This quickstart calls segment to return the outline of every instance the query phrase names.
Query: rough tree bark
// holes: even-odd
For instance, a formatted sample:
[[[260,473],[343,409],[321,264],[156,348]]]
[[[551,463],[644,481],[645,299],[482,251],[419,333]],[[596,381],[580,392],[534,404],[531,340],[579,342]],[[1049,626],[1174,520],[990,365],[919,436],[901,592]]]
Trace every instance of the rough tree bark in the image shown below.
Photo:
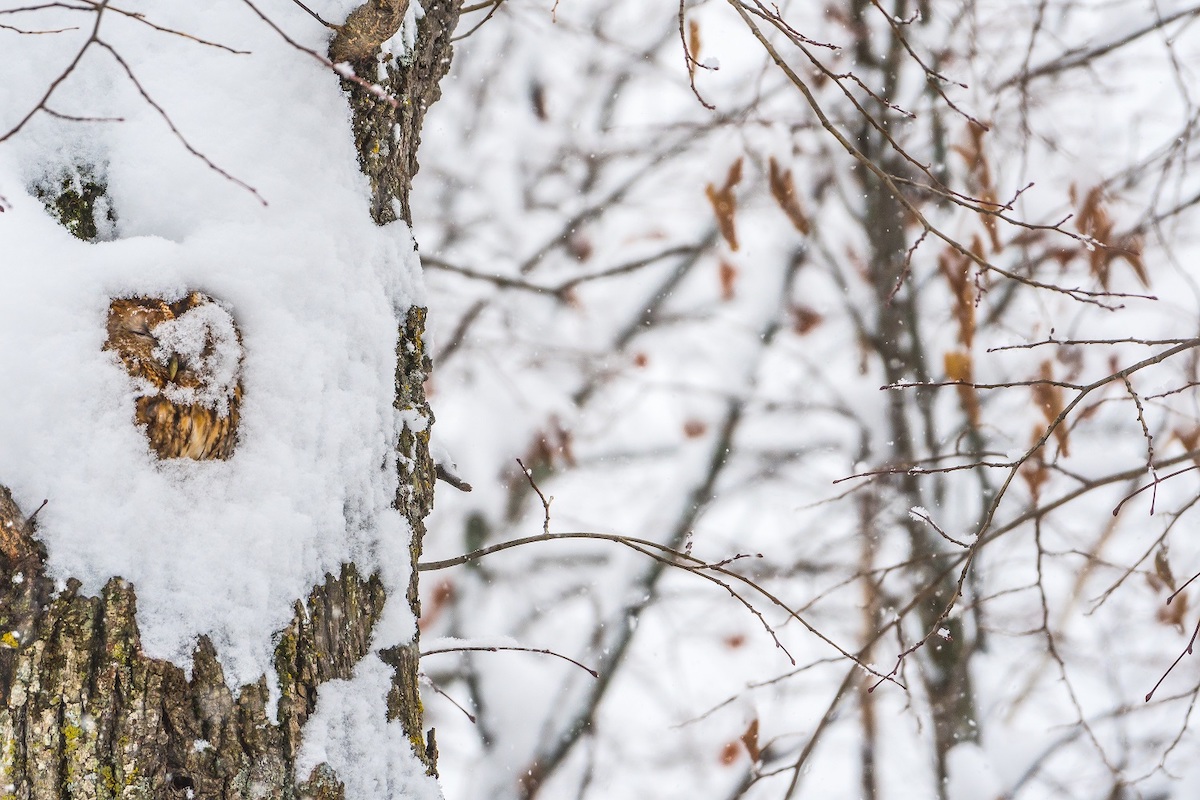
[[[274,663],[282,695],[275,715],[268,706],[268,678],[240,688],[227,685],[213,644],[203,637],[196,644],[191,675],[172,663],[145,657],[140,645],[134,587],[114,575],[98,597],[84,596],[75,580],[58,592],[46,573],[47,552],[36,536],[36,522],[16,506],[8,490],[0,485],[0,785],[1,798],[340,798],[343,786],[328,765],[320,765],[302,782],[294,778],[294,764],[306,721],[314,710],[319,686],[329,679],[346,678],[369,651],[372,631],[387,597],[382,581],[348,563],[295,603],[294,620],[279,636]],[[450,66],[450,38],[460,10],[454,0],[425,2],[415,47],[403,63],[390,63],[382,87],[399,103],[393,104],[346,82],[361,166],[371,182],[371,214],[377,225],[410,218],[408,200],[425,109],[441,95],[437,85]],[[425,516],[431,508],[435,474],[427,443],[432,418],[422,385],[431,367],[423,342],[425,309],[399,309],[395,406],[426,422],[401,432],[397,508],[411,524],[413,566],[420,554]],[[408,2],[370,0],[334,38],[334,60],[349,60],[358,74],[375,80],[379,45],[396,33]],[[389,718],[401,722],[417,756],[434,775],[437,750],[423,732],[417,681],[418,646],[415,642],[380,653],[395,671],[387,702]],[[79,220],[91,220],[102,185],[90,194],[43,198],[49,209],[76,235],[89,239],[96,234]],[[413,612],[419,614],[415,568],[406,595]],[[211,746],[197,750],[195,741],[206,740]]]

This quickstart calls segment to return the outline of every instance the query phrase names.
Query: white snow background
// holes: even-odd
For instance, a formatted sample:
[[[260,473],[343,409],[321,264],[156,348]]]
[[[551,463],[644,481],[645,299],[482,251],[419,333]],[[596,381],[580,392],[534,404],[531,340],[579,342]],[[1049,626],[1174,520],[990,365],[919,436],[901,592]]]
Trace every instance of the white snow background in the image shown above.
[[[9,207],[0,217],[0,476],[27,514],[47,502],[36,518],[55,579],[79,578],[91,594],[116,574],[135,584],[144,651],[188,667],[197,635],[211,635],[231,686],[272,677],[272,636],[290,621],[293,603],[347,560],[381,572],[390,588],[407,584],[409,531],[391,506],[396,487],[394,446],[401,421],[392,407],[398,317],[424,293],[409,230],[399,223],[380,228],[369,219],[367,183],[356,163],[346,101],[334,73],[287,44],[243,3],[165,4],[123,3],[159,25],[241,50],[241,55],[172,35],[112,12],[103,15],[98,35],[123,57],[143,87],[196,150],[260,194],[263,202],[192,155],[139,93],[112,55],[94,44],[48,105],[72,116],[119,117],[123,122],[71,122],[40,114],[0,148],[0,192]],[[238,448],[229,462],[157,461],[133,419],[136,388],[113,353],[102,352],[108,303],[114,297],[148,295],[175,298],[190,290],[207,292],[228,307],[242,330],[244,396]],[[303,763],[327,758],[347,782],[348,797],[382,796],[387,787],[438,794],[403,746],[385,753],[384,682],[370,663],[358,692],[375,710],[331,723],[324,700],[309,727],[313,744]],[[4,20],[35,29],[75,29],[32,36],[1,30],[0,131],[8,131],[28,112],[92,33],[93,13],[45,11]],[[95,244],[78,241],[50,217],[27,188],[79,163],[99,165],[117,216],[115,239]],[[330,33],[290,3],[268,3],[262,8],[297,40],[321,52]],[[409,640],[415,628],[400,591],[376,631],[376,647]],[[339,20],[354,3],[322,11]]]
[[[715,560],[740,552],[763,552],[779,574],[770,585],[843,645],[860,640],[861,593],[835,586],[857,569],[860,524],[855,504],[829,502],[849,485],[832,482],[878,464],[859,460],[865,430],[878,459],[889,444],[882,364],[858,360],[854,310],[873,318],[874,305],[853,257],[866,251],[859,186],[851,160],[822,130],[727,3],[688,3],[687,20],[701,25],[703,59],[718,58],[721,71],[697,73],[700,95],[741,124],[717,124],[692,95],[681,53],[676,6],[580,0],[559,5],[511,0],[460,48],[426,125],[413,211],[423,255],[484,275],[484,280],[430,268],[430,321],[449,358],[435,352],[438,429],[476,491],[439,495],[426,541],[431,560],[461,554],[475,513],[491,526],[489,542],[535,534],[544,512],[533,496],[512,520],[506,483],[514,460],[561,425],[569,433],[574,465],[560,457],[539,487],[554,499],[552,529],[610,531],[662,541],[712,451],[726,397],[746,391],[748,409],[715,499],[693,531],[697,554]],[[805,670],[797,676],[747,613],[677,574],[637,622],[638,632],[588,730],[538,797],[732,798],[751,767],[745,753],[729,765],[720,756],[755,717],[780,754],[746,798],[783,798],[792,764],[814,733],[823,730],[796,797],[861,798],[858,718],[848,702],[823,726],[848,665],[822,665],[830,650],[801,632],[780,630]],[[1194,116],[1181,105],[1158,37],[1034,89],[1030,105],[996,87],[1028,57],[1034,66],[1144,25],[1184,3],[1075,3],[1053,12],[1034,1],[930,4],[933,21],[912,39],[917,53],[971,53],[946,62],[948,97],[993,126],[988,150],[1003,197],[1034,181],[1019,203],[1021,218],[1050,224],[1073,212],[1068,187],[1084,190],[1173,141]],[[1081,562],[1058,556],[1045,581],[1084,710],[1077,712],[1034,629],[1041,609],[1031,591],[1036,550],[1026,529],[988,547],[982,573],[996,644],[971,662],[983,739],[952,753],[947,793],[956,800],[995,800],[995,785],[1024,797],[1105,796],[1112,777],[1084,735],[1069,748],[1053,750],[1079,716],[1094,719],[1123,704],[1146,710],[1132,780],[1153,769],[1186,709],[1147,707],[1141,700],[1188,639],[1154,622],[1153,598],[1137,586],[1094,616],[1071,604]],[[645,565],[634,556],[576,542],[511,550],[480,560],[480,570],[421,575],[429,599],[450,586],[455,598],[439,621],[426,617],[424,634],[473,638],[506,634],[596,665],[612,639]],[[506,653],[429,657],[422,665],[446,691],[480,718],[478,725],[442,697],[428,697],[428,720],[438,728],[446,794],[460,800],[517,798],[520,777],[586,709],[589,676],[560,661]],[[999,326],[976,332],[977,379],[990,383],[1034,377],[1047,351],[985,351],[1046,337],[1182,336],[1195,331],[1194,226],[1179,219],[1146,248],[1157,302],[1130,300],[1115,313],[1049,295],[1022,291]],[[627,341],[621,339],[676,263],[580,285],[572,303],[522,290],[499,291],[485,279],[495,275],[545,286],[632,262],[668,245],[700,242],[713,213],[703,193],[741,155],[747,159],[738,197],[739,253],[715,246],[670,294],[655,321]],[[878,709],[877,781],[883,797],[936,797],[926,699],[885,686],[873,695]],[[815,223],[793,299],[826,317],[811,333],[780,335],[770,351],[757,357],[759,330],[779,297],[779,275],[801,241],[764,187],[769,157],[792,170]],[[1144,464],[1145,445],[1131,401],[1118,396],[1073,435],[1074,468],[1093,476]],[[914,266],[931,373],[942,375],[941,353],[957,345],[951,304],[933,264],[939,248],[927,239]],[[1046,546],[1056,553],[1091,550],[1122,492],[1101,492],[1067,509]],[[1001,452],[1024,452],[1037,412],[1027,391],[988,395],[989,442]],[[1132,564],[1160,532],[1164,510],[1192,489],[1180,480],[1151,520],[1147,503],[1127,505],[1105,558]],[[862,74],[844,27],[822,4],[780,4],[796,31],[846,48],[831,69]],[[972,535],[975,476],[949,479],[944,499],[925,502],[935,522],[954,537]],[[926,158],[924,77],[909,63],[899,104],[925,120],[896,130]],[[890,534],[912,506],[884,492],[878,565],[902,563],[909,549]],[[1113,213],[1129,226],[1157,180],[1115,193]],[[1085,376],[1105,375],[1111,353],[1132,364],[1147,351],[1134,346],[1087,351]],[[1167,367],[1135,376],[1139,392],[1164,391],[1185,382]],[[832,81],[817,96],[851,132],[855,115]],[[981,230],[975,216],[949,209],[936,219],[957,237]],[[721,300],[717,264],[724,258],[739,269],[735,298]],[[951,436],[962,409],[945,393],[936,412],[943,435]],[[1162,194],[1160,211],[1193,195],[1195,174]],[[1079,265],[1070,273],[1045,272],[1049,282],[1095,287]],[[588,258],[557,245],[564,230],[595,246]],[[1195,755],[1190,731],[1167,763],[1173,773]],[[1119,724],[1103,723],[1100,741],[1125,757]],[[1180,525],[1171,558],[1191,565],[1192,543]],[[1145,291],[1122,263],[1114,268],[1114,289]],[[1012,520],[1028,500],[1018,485],[998,517]],[[885,672],[902,649],[890,640],[873,657]],[[951,142],[965,142],[965,120],[946,112]],[[1195,53],[1195,23],[1169,37]],[[1003,295],[1000,281],[979,306],[981,319]],[[1139,785],[1148,798],[1169,780],[1160,773]],[[950,27],[968,8],[980,15],[977,26]],[[708,425],[706,436],[685,436],[689,419]],[[1083,592],[1089,600],[1105,590],[1105,574]],[[1021,254],[1011,251],[1002,264],[1021,270]],[[1055,24],[1028,33],[1041,12]],[[1178,452],[1162,431],[1159,452]]]

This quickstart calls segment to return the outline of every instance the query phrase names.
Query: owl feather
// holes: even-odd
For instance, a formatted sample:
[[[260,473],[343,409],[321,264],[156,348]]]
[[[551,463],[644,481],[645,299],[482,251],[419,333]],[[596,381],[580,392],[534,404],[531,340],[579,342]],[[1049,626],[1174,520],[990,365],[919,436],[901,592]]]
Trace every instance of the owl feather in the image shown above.
[[[144,428],[150,448],[160,459],[183,458],[203,460],[231,458],[236,444],[243,389],[240,374],[242,347],[240,333],[228,311],[208,295],[193,291],[175,302],[149,297],[118,298],[111,301],[107,321],[107,339],[102,349],[115,352],[141,392],[135,403],[134,421]]]

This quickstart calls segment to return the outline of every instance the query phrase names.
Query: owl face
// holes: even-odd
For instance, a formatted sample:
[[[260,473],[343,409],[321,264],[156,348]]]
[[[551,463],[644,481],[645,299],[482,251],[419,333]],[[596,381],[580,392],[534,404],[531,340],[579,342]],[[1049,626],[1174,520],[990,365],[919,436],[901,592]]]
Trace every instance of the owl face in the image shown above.
[[[240,334],[229,312],[212,298],[199,292],[192,292],[172,304],[158,298],[120,298],[111,300],[107,323],[108,337],[102,349],[114,351],[143,394],[136,401],[135,421],[145,427],[151,449],[161,458],[225,459],[233,454],[242,392],[240,371],[243,352]]]

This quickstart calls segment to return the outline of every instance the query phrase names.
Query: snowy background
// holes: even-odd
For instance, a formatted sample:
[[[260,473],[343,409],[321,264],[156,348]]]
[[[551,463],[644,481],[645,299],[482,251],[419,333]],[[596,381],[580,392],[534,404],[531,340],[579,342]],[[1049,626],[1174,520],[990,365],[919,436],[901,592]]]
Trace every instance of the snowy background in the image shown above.
[[[870,252],[856,165],[768,58],[728,2],[687,4],[701,38],[697,90],[717,111],[705,111],[689,88],[675,4],[510,2],[459,46],[443,98],[428,118],[414,205],[434,324],[436,427],[476,492],[440,494],[431,522],[430,558],[539,532],[543,510],[512,461],[531,463],[552,503],[552,530],[613,532],[667,542],[683,524],[702,559],[763,553],[738,565],[842,646],[855,651],[917,594],[904,525],[912,501],[882,480],[832,481],[886,466],[891,439],[882,364],[862,335],[879,309],[865,276]],[[936,797],[932,732],[915,657],[903,672],[908,692],[888,684],[862,698],[867,679],[833,649],[754,597],[798,663],[794,667],[755,618],[719,588],[682,572],[651,579],[647,559],[604,542],[570,541],[511,550],[464,568],[424,575],[427,635],[512,636],[527,646],[552,648],[614,674],[598,700],[587,674],[555,659],[511,653],[430,656],[424,670],[477,721],[437,697],[427,703],[441,740],[448,798],[529,797],[529,773],[554,762],[536,797],[628,798]],[[1195,337],[1197,330],[1196,233],[1176,207],[1194,202],[1196,10],[1190,3],[898,3],[914,51],[949,78],[940,84],[961,115],[929,91],[919,67],[904,54],[894,102],[916,116],[893,132],[920,162],[945,164],[952,187],[979,191],[967,159],[969,115],[992,126],[984,139],[998,198],[1022,193],[1012,216],[1041,225],[1078,213],[1085,193],[1100,184],[1117,231],[1142,230],[1150,287],[1142,286],[1129,262],[1112,261],[1109,289],[1157,297],[1115,299],[1112,311],[993,276],[977,306],[973,374],[979,382],[1030,381],[1049,359],[1056,378],[1085,384],[1166,348],[1124,345],[987,352],[988,348],[1055,338]],[[1179,631],[1158,617],[1168,591],[1150,585],[1163,531],[1178,585],[1200,568],[1188,513],[1197,493],[1194,473],[1160,484],[1153,518],[1146,491],[1111,515],[1119,499],[1145,482],[1146,444],[1130,397],[1120,383],[1091,397],[1041,495],[1043,505],[1124,470],[1132,476],[1097,486],[1034,526],[1017,522],[1033,503],[1025,480],[1017,478],[992,523],[1004,533],[980,552],[973,585],[955,613],[977,647],[971,666],[980,739],[950,752],[948,797],[1186,797],[1197,790],[1196,740],[1185,724],[1196,686],[1195,666],[1186,658],[1149,705],[1142,699],[1188,642],[1195,615]],[[1186,353],[1130,379],[1144,401],[1157,459],[1189,451],[1175,434],[1195,427],[1194,357]],[[929,237],[911,261],[926,361],[905,366],[908,379],[944,380],[943,353],[960,346],[953,299],[936,263],[945,246]],[[995,265],[1063,287],[1102,291],[1078,241],[1001,225]],[[842,49],[808,48],[835,74],[853,72],[878,93],[885,79],[855,46],[850,3],[781,5],[799,34]],[[1027,387],[980,393],[983,451],[993,463],[1020,456],[1047,422]],[[1004,471],[923,476],[921,503],[949,536],[970,542],[977,527],[982,479],[997,487]],[[862,123],[844,93],[777,33],[771,39],[813,90],[829,120],[854,141]],[[967,463],[963,406],[952,388],[932,400],[934,465]],[[719,186],[740,157],[736,252],[720,236],[704,187]],[[791,170],[812,231],[800,234],[768,192],[770,159]],[[1050,71],[1023,89],[1013,75],[1115,43],[1181,11],[1185,16],[1074,69]],[[989,236],[977,213],[921,198],[926,214],[963,243]],[[923,631],[910,613],[867,656],[883,672]],[[887,50],[890,27],[876,8],[864,3],[875,52]],[[1038,568],[1064,670],[1048,653]],[[755,719],[763,760],[755,765],[741,739]],[[633,615],[637,626],[618,666],[607,661]],[[874,756],[873,796],[862,778],[866,752]]]
[[[885,629],[862,660],[881,673],[926,633],[909,606],[922,587],[905,527],[916,504],[951,538],[970,542],[1005,469],[921,475],[917,499],[880,476],[833,482],[887,466],[896,437],[879,349],[867,336],[881,307],[869,279],[872,235],[856,165],[726,2],[689,3],[682,28],[674,3],[509,0],[463,15],[452,70],[426,123],[412,205],[424,276],[405,225],[371,226],[337,77],[284,42],[239,1],[184,8],[137,1],[120,7],[241,54],[171,35],[110,12],[99,30],[189,144],[234,181],[189,152],[111,54],[94,43],[49,103],[60,114],[124,120],[77,122],[40,113],[0,148],[0,478],[38,519],[55,575],[95,591],[114,573],[136,584],[147,652],[186,664],[196,634],[212,635],[231,681],[246,682],[269,670],[270,636],[290,619],[291,603],[346,558],[404,585],[408,534],[390,508],[397,422],[391,407],[396,319],[411,302],[430,306],[435,434],[476,489],[467,496],[440,484],[425,559],[441,559],[542,531],[543,507],[514,461],[520,456],[551,503],[551,531],[619,534],[673,545],[710,562],[755,553],[730,565],[819,629],[825,642],[760,594],[745,592],[764,620],[703,578],[670,570],[610,541],[577,539],[529,545],[424,575],[423,649],[495,645],[550,649],[603,672],[599,681],[561,658],[521,651],[442,653],[425,658],[427,724],[437,726],[443,789],[448,799],[511,798],[950,797],[1192,797],[1200,786],[1189,716],[1199,680],[1186,657],[1149,704],[1143,698],[1187,645],[1196,614],[1164,598],[1200,569],[1194,529],[1195,474],[1173,478],[1115,508],[1147,480],[1148,437],[1162,477],[1191,465],[1199,416],[1192,349],[1090,394],[1069,422],[1069,454],[1052,438],[1042,484],[1018,476],[998,507],[953,618],[968,636],[977,738],[946,753],[948,783],[938,788],[924,652],[906,659],[897,684],[880,685],[832,645],[854,654]],[[951,238],[980,245],[994,266],[1053,286],[1144,295],[1089,301],[973,270],[973,378],[984,384],[1024,383],[1043,373],[1083,386],[1169,347],[1136,343],[987,351],[1046,339],[1188,338],[1197,334],[1194,144],[1198,11],[1186,2],[899,3],[891,20],[872,3],[781,6],[826,76],[779,29],[767,34],[838,131],[857,142],[864,91],[889,92],[896,141],[960,192],[1018,198],[1009,216],[1039,226],[1080,215],[1087,192],[1099,186],[1116,234],[1140,238],[1147,287],[1125,257],[1098,271],[1074,221],[1051,233],[1001,223],[996,247],[980,214],[913,189],[911,198]],[[102,344],[109,298],[194,290],[220,297],[238,321],[246,348],[242,432],[236,457],[225,463],[156,465],[131,419],[136,388]],[[357,773],[349,797],[380,797],[410,778],[402,747],[381,721],[385,674],[369,658],[353,682],[326,685],[303,760]],[[978,390],[979,424],[952,387],[907,410],[925,429],[920,466],[1011,461],[1048,422],[1030,387]],[[93,13],[55,7],[3,16],[0,31],[0,135],[19,123],[92,34]],[[931,237],[913,251],[908,279],[922,347],[900,370],[911,380],[943,380],[964,336],[954,293],[937,262],[949,248]],[[31,193],[84,161],[105,179],[117,221],[96,244],[77,241],[51,219]],[[321,51],[330,34],[294,4],[278,0],[261,7],[297,41]],[[738,160],[737,249],[721,232],[705,187],[720,188]],[[770,192],[771,161],[791,172],[808,231],[799,231]],[[398,603],[377,633],[377,647],[407,639],[415,624]],[[972,157],[971,119],[985,122],[986,183]],[[320,3],[313,10],[342,20],[354,2]],[[692,91],[681,38],[703,67]],[[947,77],[933,93],[916,56]],[[917,56],[892,46],[900,29]],[[872,59],[896,51],[895,71]]]

